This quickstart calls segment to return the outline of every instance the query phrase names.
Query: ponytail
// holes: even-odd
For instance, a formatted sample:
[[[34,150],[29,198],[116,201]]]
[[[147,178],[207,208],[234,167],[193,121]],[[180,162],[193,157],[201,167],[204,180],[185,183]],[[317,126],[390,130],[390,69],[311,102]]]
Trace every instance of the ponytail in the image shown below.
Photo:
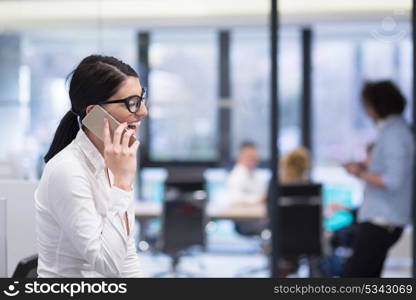
[[[79,126],[78,119],[77,115],[71,111],[68,111],[62,119],[56,131],[51,145],[48,152],[44,158],[45,164],[51,159],[59,152],[68,145],[74,140],[79,130]]]

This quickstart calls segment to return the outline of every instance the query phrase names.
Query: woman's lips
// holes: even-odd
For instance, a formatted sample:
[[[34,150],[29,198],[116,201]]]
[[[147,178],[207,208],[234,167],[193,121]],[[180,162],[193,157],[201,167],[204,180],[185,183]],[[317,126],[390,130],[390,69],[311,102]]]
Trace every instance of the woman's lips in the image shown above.
[[[128,128],[134,130],[135,130],[140,126],[141,122],[141,120],[136,123],[128,124]]]

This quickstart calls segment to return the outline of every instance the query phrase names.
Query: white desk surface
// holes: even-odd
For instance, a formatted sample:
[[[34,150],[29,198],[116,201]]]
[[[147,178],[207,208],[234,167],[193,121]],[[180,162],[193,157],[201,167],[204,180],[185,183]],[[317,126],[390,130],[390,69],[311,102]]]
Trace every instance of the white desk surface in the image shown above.
[[[212,205],[208,204],[206,214],[209,219],[221,219],[244,220],[251,220],[262,219],[266,217],[266,207],[258,205],[245,205],[237,204],[224,206]],[[160,203],[144,202],[137,202],[135,209],[135,215],[136,219],[142,219],[159,218],[162,213],[162,206]]]

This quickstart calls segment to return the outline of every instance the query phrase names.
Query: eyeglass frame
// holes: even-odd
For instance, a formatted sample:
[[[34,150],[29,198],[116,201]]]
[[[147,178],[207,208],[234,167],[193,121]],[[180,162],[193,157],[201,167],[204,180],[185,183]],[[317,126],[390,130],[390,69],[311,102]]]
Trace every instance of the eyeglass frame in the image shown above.
[[[147,90],[146,88],[142,88],[142,93],[139,97],[138,95],[133,95],[123,99],[106,101],[101,102],[96,105],[100,105],[117,103],[124,103],[126,107],[130,113],[136,113],[139,111],[142,104],[145,100],[146,98]],[[131,111],[129,106],[128,103],[129,100],[134,97],[138,97],[140,100],[139,104],[137,107],[136,111]]]

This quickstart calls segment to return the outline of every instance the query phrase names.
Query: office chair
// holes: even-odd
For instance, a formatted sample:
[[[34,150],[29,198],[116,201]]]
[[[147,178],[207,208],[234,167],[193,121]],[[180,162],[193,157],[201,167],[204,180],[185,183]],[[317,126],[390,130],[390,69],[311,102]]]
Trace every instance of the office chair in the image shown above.
[[[162,216],[162,229],[157,244],[158,250],[170,256],[171,260],[170,270],[168,271],[155,274],[154,277],[160,277],[172,274],[174,277],[184,275],[182,276],[195,277],[190,272],[178,272],[178,266],[180,262],[180,258],[186,255],[192,255],[197,250],[205,250],[206,243],[205,224],[206,226],[205,213],[205,209],[207,201],[207,193],[203,190],[204,184],[200,181],[182,181],[177,178],[168,177],[166,184]]]
[[[38,255],[36,254],[31,256],[23,258],[24,259],[20,260],[12,276],[13,279],[32,278],[36,278],[38,277],[37,273],[38,259]]]
[[[319,262],[317,258],[321,256],[322,252],[322,191],[322,184],[285,184],[279,186],[279,198],[278,202],[279,208],[279,214],[277,219],[279,230],[279,244],[276,246],[278,250],[280,258],[291,257],[305,257],[309,264],[310,276],[312,277],[319,276],[318,266]],[[269,265],[257,268],[253,268],[237,275],[238,277],[245,276],[270,269]]]
[[[322,251],[321,243],[322,235],[322,203],[321,196],[322,184],[287,184],[280,187],[279,210],[278,224],[280,229],[280,243],[279,248],[281,255],[321,255]],[[298,238],[294,239],[295,235]]]
[[[322,184],[287,184],[281,186],[280,190],[278,223],[280,236],[278,237],[279,243],[277,246],[281,257],[305,257],[308,262],[310,277],[319,277],[320,273],[317,264],[319,263],[318,259],[322,254],[322,233],[323,229],[322,222]]]

